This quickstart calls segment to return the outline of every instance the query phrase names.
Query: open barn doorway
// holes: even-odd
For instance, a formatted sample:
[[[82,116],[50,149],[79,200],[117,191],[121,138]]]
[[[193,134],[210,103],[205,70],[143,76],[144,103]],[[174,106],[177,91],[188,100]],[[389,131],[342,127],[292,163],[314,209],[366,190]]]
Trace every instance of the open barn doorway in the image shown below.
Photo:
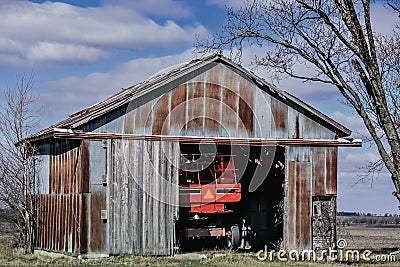
[[[285,148],[278,146],[202,143],[180,143],[181,154],[179,176],[179,204],[180,202],[179,217],[176,223],[176,247],[182,250],[196,250],[218,246],[236,249],[257,250],[267,245],[269,247],[278,246],[283,236],[283,207]]]

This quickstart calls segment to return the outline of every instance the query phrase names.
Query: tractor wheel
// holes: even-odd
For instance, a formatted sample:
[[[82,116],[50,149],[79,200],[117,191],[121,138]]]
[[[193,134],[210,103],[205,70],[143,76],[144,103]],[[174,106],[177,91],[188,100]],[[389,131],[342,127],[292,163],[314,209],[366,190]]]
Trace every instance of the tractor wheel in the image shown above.
[[[236,225],[232,225],[230,230],[231,232],[231,236],[227,238],[227,245],[229,249],[231,249],[235,250],[239,247],[240,243],[240,233],[239,226],[235,224]]]

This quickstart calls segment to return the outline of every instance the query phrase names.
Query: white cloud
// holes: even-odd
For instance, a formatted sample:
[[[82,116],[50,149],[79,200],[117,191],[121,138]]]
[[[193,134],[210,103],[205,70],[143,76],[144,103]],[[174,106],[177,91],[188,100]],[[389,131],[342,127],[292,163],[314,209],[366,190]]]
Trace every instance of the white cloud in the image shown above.
[[[27,54],[27,59],[34,61],[39,61],[62,62],[89,62],[102,57],[106,56],[106,52],[102,50],[96,48],[79,45],[69,44],[52,43],[44,42],[39,42],[37,45],[33,46]]]
[[[163,23],[159,23],[145,17],[133,8],[128,8],[123,6],[109,5],[97,7],[88,7],[84,8],[63,3],[55,2],[34,3],[25,1],[15,1],[5,0],[0,2],[0,11],[2,15],[0,22],[0,52],[8,53],[10,57],[32,61],[37,60],[42,61],[47,59],[51,61],[74,61],[83,62],[92,61],[105,56],[105,50],[118,48],[127,49],[135,49],[165,46],[184,47],[191,46],[196,34],[203,36],[208,35],[207,28],[197,23],[182,26],[171,20],[167,20]],[[79,55],[74,55],[73,51],[77,51]],[[63,55],[64,48],[68,53]],[[86,51],[89,55],[83,55]],[[69,54],[73,58],[67,58]]]
[[[165,0],[137,0],[133,1],[129,0],[103,0],[102,2],[107,5],[116,6],[114,5],[121,6],[125,6],[149,14],[168,17],[181,18],[186,18],[192,16],[191,10],[187,7],[183,1]]]

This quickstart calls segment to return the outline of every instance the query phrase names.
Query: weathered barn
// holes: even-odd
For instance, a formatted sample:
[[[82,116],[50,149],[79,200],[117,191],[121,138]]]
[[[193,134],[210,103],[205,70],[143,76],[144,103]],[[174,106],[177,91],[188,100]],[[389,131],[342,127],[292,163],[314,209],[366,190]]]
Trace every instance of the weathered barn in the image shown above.
[[[229,221],[241,225],[242,219],[258,234],[252,240],[254,249],[282,240],[285,249],[319,249],[331,246],[335,240],[338,146],[358,146],[362,143],[343,138],[350,135],[351,131],[293,96],[275,87],[238,65],[219,55],[213,55],[169,70],[135,86],[126,89],[103,101],[72,115],[67,119],[30,137],[39,147],[37,178],[43,186],[38,197],[38,231],[37,249],[91,257],[124,254],[153,255],[172,255],[177,241],[177,223],[184,209],[179,194],[179,180],[182,175],[181,154],[188,151],[198,151],[210,146],[217,151],[236,155],[242,193],[240,202],[231,204],[235,212]],[[284,184],[271,180],[270,170],[276,159],[284,163]],[[278,203],[283,203],[283,223],[278,224],[275,209]],[[283,186],[284,194],[278,193]]]

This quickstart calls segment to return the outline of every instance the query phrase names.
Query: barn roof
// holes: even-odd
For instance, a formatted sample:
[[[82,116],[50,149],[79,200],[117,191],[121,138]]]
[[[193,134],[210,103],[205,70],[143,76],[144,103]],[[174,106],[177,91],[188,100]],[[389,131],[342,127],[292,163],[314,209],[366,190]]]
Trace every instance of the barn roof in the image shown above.
[[[194,60],[182,66],[177,67],[152,77],[143,82],[127,88],[108,98],[82,110],[71,115],[66,119],[39,132],[30,136],[28,139],[34,141],[47,138],[53,136],[55,130],[64,129],[76,129],[82,125],[111,111],[128,103],[133,100],[149,93],[166,84],[183,77],[190,73],[212,64],[218,63],[225,64],[237,70],[261,87],[266,87],[277,94],[283,99],[303,109],[328,124],[334,127],[339,137],[345,137],[351,135],[351,130],[342,125],[289,93],[278,88],[267,82],[262,78],[247,70],[229,59],[218,54],[214,54],[205,58]]]

